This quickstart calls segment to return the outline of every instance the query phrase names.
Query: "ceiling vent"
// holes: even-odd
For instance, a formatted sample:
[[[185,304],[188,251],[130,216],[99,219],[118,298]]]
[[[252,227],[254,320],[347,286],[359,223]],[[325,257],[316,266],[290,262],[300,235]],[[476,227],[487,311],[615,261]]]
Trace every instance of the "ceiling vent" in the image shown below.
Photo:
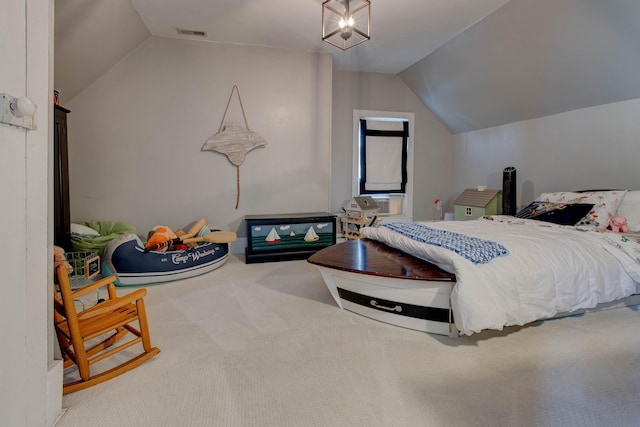
[[[204,31],[197,30],[179,29],[180,28],[176,29],[177,33],[181,35],[191,36],[202,37],[207,37],[207,33]]]

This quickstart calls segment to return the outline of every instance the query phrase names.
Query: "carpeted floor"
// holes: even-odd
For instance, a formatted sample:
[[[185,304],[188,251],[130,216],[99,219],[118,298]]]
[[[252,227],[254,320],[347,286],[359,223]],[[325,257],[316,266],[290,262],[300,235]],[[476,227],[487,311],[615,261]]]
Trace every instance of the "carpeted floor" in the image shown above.
[[[147,286],[146,302],[153,344],[163,351],[154,359],[127,373],[105,383],[63,397],[66,412],[58,423],[58,427],[85,426],[276,426],[280,427],[333,426],[634,426],[640,421],[640,313],[628,307],[537,323],[527,327],[485,332],[471,337],[451,338],[431,335],[388,325],[339,309],[328,292],[317,269],[304,261],[244,265],[243,257],[233,256],[226,265],[209,274],[179,282]],[[131,290],[119,287],[120,294]]]

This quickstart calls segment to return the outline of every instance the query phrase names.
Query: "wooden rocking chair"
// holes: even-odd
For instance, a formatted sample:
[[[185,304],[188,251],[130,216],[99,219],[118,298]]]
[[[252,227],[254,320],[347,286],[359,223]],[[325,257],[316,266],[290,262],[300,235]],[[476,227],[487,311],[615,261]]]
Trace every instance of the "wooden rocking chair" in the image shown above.
[[[74,392],[100,383],[115,377],[136,367],[159,353],[159,349],[151,345],[143,298],[146,294],[146,289],[139,289],[129,294],[118,297],[114,286],[115,276],[110,276],[99,280],[73,292],[65,265],[57,265],[56,270],[60,294],[54,289],[54,318],[55,328],[64,360],[64,369],[76,364],[81,379],[63,384],[63,394]],[[91,376],[90,365],[113,355],[138,343],[142,343],[143,352],[111,369]],[[81,296],[107,285],[108,298],[92,307],[78,312],[74,300]],[[114,345],[130,333],[136,337]],[[139,328],[132,326],[137,321]]]

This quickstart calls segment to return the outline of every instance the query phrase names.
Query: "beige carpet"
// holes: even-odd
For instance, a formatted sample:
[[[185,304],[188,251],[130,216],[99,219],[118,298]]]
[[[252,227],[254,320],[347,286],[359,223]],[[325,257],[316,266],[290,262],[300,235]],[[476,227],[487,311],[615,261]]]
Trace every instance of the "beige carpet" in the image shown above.
[[[65,396],[62,403],[67,410],[57,426],[305,426],[631,426],[640,424],[640,313],[630,308],[615,309],[456,339],[431,335],[380,323],[340,309],[332,299],[315,267],[303,261],[245,265],[242,258],[234,256],[221,268],[203,276],[179,282],[148,286],[147,307],[153,344],[163,350],[157,357],[124,375],[94,387]]]

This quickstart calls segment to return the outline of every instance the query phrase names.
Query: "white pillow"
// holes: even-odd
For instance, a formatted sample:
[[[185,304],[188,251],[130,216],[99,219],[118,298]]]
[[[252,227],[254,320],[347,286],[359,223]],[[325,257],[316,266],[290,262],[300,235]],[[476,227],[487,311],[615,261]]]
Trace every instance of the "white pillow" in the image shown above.
[[[617,214],[618,208],[628,190],[613,190],[611,191],[597,191],[578,193],[568,192],[543,193],[535,200],[556,203],[563,203],[567,204],[576,203],[593,203],[594,207],[585,217],[576,224],[576,226],[591,226],[601,229],[606,229],[611,218]]]
[[[75,223],[71,223],[70,226],[71,233],[73,234],[85,236],[99,236],[100,234],[95,230],[91,228],[84,225]]]
[[[640,232],[640,191],[636,190],[637,191],[628,191],[618,209],[618,215],[624,216],[627,220],[627,223],[631,231]]]

